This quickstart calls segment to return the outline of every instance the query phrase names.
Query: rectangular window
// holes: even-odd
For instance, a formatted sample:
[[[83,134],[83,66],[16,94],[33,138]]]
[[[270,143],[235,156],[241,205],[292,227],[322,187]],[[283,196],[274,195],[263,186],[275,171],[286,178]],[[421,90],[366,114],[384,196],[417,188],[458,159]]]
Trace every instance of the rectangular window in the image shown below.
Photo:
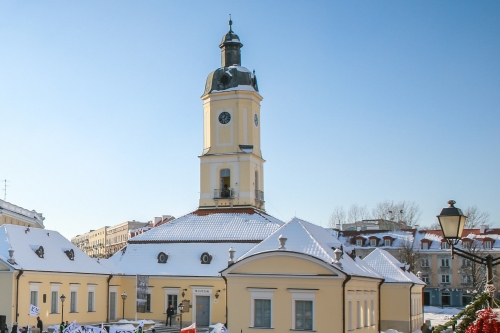
[[[374,321],[375,316],[375,312],[374,301],[372,298],[371,303],[371,310],[370,315],[371,313],[370,318],[371,316],[370,321],[371,325],[374,325],[375,323],[375,319]]]
[[[313,330],[313,301],[295,301],[295,329],[306,330]]]
[[[370,242],[370,246],[374,246],[373,247],[377,246],[377,240],[375,239],[371,239]]]
[[[444,283],[450,283],[450,276],[448,274],[444,274],[442,275],[441,276],[441,282]]]
[[[70,312],[72,313],[76,313],[77,311],[77,292],[75,291],[71,291],[70,296]]]
[[[442,259],[441,260],[441,266],[444,267],[450,267],[449,263],[449,259],[445,258],[447,259],[444,258]]]
[[[424,267],[429,267],[429,262],[428,258],[422,258],[421,262],[421,266]]]
[[[368,327],[368,303],[366,299],[364,302],[364,312],[363,310],[364,318],[364,326],[367,327]]]
[[[146,312],[152,312],[151,309],[151,293],[147,293],[146,296]]]
[[[58,304],[59,300],[58,293],[57,291],[52,291],[51,294],[51,313],[58,313]]]
[[[88,312],[94,312],[95,310],[95,296],[94,291],[89,291],[88,294]]]
[[[357,328],[361,328],[361,307],[359,299],[357,302]]]
[[[428,284],[430,280],[428,275],[423,275],[422,277],[422,281],[427,284]]]
[[[30,294],[30,304],[36,306],[38,306],[38,291],[31,291]]]
[[[353,301],[349,300],[348,307],[348,328],[350,331],[353,330],[352,319],[352,302]]]
[[[271,328],[271,300],[267,299],[254,299],[254,327],[262,327]]]
[[[448,243],[446,242],[441,242],[441,249],[448,249],[449,247]]]
[[[484,248],[486,249],[490,249],[492,248],[491,243],[491,241],[485,241],[484,244]]]
[[[422,245],[422,249],[424,250],[428,250],[429,248],[429,243],[427,242],[423,242]]]
[[[169,294],[167,296],[167,310],[169,306],[172,305],[172,306],[177,313],[177,295]]]
[[[356,246],[360,246],[361,247],[363,243],[363,240],[359,239],[357,239],[356,242]]]
[[[387,246],[391,246],[391,240],[389,239],[385,239],[384,241],[384,245]]]

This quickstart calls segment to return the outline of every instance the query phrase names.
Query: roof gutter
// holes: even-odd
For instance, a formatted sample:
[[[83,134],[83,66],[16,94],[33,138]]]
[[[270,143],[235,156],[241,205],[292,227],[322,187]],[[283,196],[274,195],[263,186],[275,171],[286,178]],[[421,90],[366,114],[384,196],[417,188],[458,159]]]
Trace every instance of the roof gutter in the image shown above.
[[[113,277],[113,274],[110,274],[107,280],[107,309],[106,318],[106,322],[109,322],[109,305],[110,299],[109,301],[110,285],[110,281]]]
[[[228,291],[227,278],[225,276],[221,275],[225,282],[226,288],[225,296],[226,300],[225,309],[225,322],[226,320],[225,326],[227,329],[228,325],[228,295]]]
[[[352,276],[346,274],[346,278],[344,280],[342,284],[342,299],[343,303],[342,310],[342,317],[343,329],[343,333],[347,332],[346,331],[346,308],[345,304],[346,294],[345,287],[348,281],[349,282],[351,280]]]
[[[378,289],[379,298],[378,299],[378,311],[379,313],[378,318],[378,331],[381,331],[381,286],[385,281],[385,279],[382,279],[379,284]]]
[[[15,322],[19,321],[18,320],[19,313],[18,312],[18,307],[19,289],[19,280],[22,275],[23,275],[24,271],[21,269],[16,277],[16,311],[15,318],[16,318]]]
[[[410,290],[410,313],[409,328],[409,332],[412,332],[411,328],[412,324],[412,315],[413,317],[412,308],[412,289],[415,285],[415,283],[412,283],[409,290]]]

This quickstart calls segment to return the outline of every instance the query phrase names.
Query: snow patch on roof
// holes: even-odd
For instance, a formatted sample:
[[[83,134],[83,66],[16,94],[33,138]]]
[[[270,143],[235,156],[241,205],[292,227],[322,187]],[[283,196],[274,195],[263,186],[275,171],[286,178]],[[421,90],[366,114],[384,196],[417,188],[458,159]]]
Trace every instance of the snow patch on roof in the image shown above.
[[[344,272],[351,275],[355,275],[373,277],[379,277],[379,275],[366,265],[363,264],[359,265],[350,257],[345,253],[340,260],[340,265],[337,264],[335,259],[334,248],[340,248],[343,244],[325,229],[321,227],[297,218],[293,218],[279,229],[274,232],[267,238],[242,256],[238,258],[237,262],[253,255],[260,253],[278,250],[280,244],[278,239],[280,235],[287,238],[283,251],[287,251],[306,254],[318,258]]]
[[[386,282],[403,282],[421,284],[425,284],[412,273],[402,269],[405,265],[397,260],[397,259],[388,252],[382,249],[376,249],[373,251],[362,260],[367,264],[374,270],[384,277]]]
[[[12,266],[16,269],[39,271],[68,272],[82,273],[109,274],[109,270],[101,265],[95,260],[91,258],[68,240],[56,231],[44,229],[34,228],[27,229],[26,227],[6,224],[0,227],[0,259],[9,258],[8,248],[14,249],[14,257],[16,264]],[[70,260],[63,250],[74,250],[74,260]],[[43,258],[39,257],[34,251],[43,246]]]

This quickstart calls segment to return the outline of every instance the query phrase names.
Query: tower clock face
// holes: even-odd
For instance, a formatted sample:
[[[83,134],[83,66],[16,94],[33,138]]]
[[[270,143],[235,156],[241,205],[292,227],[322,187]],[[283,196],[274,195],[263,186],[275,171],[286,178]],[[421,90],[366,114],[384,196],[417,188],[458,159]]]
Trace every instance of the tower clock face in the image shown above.
[[[227,112],[223,112],[219,115],[218,119],[221,124],[228,124],[231,119],[231,115]]]
[[[257,114],[254,115],[254,120],[255,126],[258,126],[258,122],[259,122]]]

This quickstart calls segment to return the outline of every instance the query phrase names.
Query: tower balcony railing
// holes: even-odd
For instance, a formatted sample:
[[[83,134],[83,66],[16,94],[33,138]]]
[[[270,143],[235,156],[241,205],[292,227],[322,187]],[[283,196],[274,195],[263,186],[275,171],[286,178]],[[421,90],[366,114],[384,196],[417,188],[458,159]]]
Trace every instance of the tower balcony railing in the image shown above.
[[[260,190],[255,190],[255,199],[259,201],[264,201],[264,192]]]
[[[214,192],[214,199],[233,199],[234,197],[234,190],[232,189],[215,189]]]

